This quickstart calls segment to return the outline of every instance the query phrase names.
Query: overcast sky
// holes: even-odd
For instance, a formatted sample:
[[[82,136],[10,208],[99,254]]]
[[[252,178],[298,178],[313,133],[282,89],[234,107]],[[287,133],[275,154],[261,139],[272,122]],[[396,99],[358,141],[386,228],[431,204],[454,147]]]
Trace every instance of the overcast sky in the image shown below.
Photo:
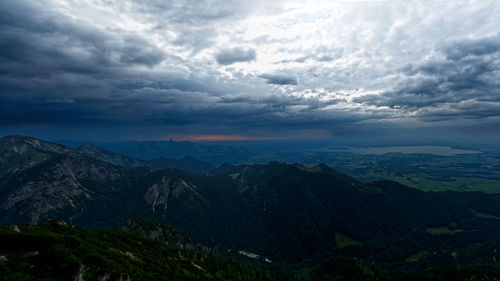
[[[467,138],[500,139],[500,2],[496,0],[444,1],[212,1],[194,0],[190,1],[160,0],[130,1],[108,0],[79,1],[47,0],[42,1],[2,0],[0,4],[0,134],[26,134],[58,139],[115,140],[181,139],[186,140],[344,139],[397,138],[447,139]]]

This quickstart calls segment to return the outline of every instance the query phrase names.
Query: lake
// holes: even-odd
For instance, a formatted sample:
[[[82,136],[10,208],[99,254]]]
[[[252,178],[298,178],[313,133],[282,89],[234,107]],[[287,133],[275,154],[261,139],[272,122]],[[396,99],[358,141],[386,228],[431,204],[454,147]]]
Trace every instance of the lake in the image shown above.
[[[480,151],[461,149],[457,149],[447,146],[389,146],[387,147],[378,147],[356,148],[348,148],[347,150],[353,153],[360,154],[374,154],[379,155],[387,153],[393,153],[416,154],[430,154],[444,156],[450,156],[462,154],[472,154],[483,153]]]

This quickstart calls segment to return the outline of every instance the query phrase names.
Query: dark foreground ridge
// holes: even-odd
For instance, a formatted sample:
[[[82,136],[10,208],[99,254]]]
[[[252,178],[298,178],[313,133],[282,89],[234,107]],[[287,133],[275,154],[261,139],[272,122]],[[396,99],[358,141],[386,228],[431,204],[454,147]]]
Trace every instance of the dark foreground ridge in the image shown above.
[[[0,280],[108,280],[112,281],[125,280],[267,280],[295,281],[314,280],[444,280],[496,280],[500,274],[498,269],[480,267],[472,268],[440,268],[409,272],[383,270],[370,266],[363,265],[356,260],[337,257],[328,260],[317,266],[304,270],[286,273],[260,268],[245,262],[238,262],[233,259],[216,255],[216,250],[194,243],[186,236],[169,227],[140,219],[131,219],[124,224],[121,230],[88,230],[69,225],[62,221],[52,221],[37,225],[18,224],[0,226]]]
[[[227,258],[215,256],[192,245],[188,238],[184,238],[174,242],[172,240],[180,237],[174,236],[168,237],[169,241],[155,240],[133,233],[114,230],[87,230],[79,228],[61,221],[52,221],[38,225],[9,225],[0,227],[0,280],[271,280],[292,280],[283,274],[260,269],[248,264],[237,262]],[[165,235],[173,235],[171,231]]]

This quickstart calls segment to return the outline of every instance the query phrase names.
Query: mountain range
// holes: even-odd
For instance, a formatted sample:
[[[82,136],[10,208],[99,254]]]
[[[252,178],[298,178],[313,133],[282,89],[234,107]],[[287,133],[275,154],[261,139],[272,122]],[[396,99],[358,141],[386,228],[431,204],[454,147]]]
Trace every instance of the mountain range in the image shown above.
[[[498,268],[497,249],[500,245],[500,195],[477,192],[425,192],[390,181],[363,183],[322,164],[311,167],[275,162],[265,164],[239,165],[224,164],[216,168],[193,158],[174,161],[166,160],[138,160],[96,147],[85,145],[75,149],[29,137],[10,136],[0,139],[0,224],[37,223],[58,219],[86,228],[117,228],[130,217],[140,217],[172,226],[209,247],[217,247],[222,255],[232,255],[278,269],[295,270],[314,268],[325,275],[340,259],[354,263],[356,270],[370,265],[388,271],[423,271],[432,268],[448,268],[479,267]],[[187,166],[191,172],[181,170]]]
[[[217,165],[227,162],[237,163],[246,162],[264,151],[255,147],[253,149],[243,146],[234,146],[222,144],[208,143],[201,143],[182,141],[167,140],[165,141],[143,141],[112,143],[95,143],[91,146],[96,146],[104,148],[110,151],[136,159],[151,160],[160,157],[179,159],[189,157],[193,157],[212,164]],[[81,146],[82,142],[67,142],[68,145],[74,147]]]

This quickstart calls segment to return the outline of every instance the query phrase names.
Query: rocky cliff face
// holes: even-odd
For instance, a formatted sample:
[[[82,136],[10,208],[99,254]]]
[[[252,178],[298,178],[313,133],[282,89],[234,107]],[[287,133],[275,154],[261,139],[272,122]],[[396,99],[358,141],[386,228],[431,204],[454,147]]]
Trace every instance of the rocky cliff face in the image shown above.
[[[143,219],[131,218],[124,222],[120,228],[120,230],[166,243],[168,245],[194,252],[195,252],[199,255],[203,255],[205,256],[209,254],[216,255],[218,254],[217,248],[210,248],[201,244],[195,243],[186,235],[168,226]]]
[[[16,173],[35,166],[49,159],[58,154],[76,156],[77,154],[69,148],[56,144],[42,141],[34,138],[18,136],[8,136],[0,139],[0,177],[7,175],[9,173]]]
[[[12,208],[23,209],[24,216],[28,217],[31,223],[37,223],[41,218],[48,217],[49,214],[65,208],[73,209],[74,211],[78,212],[85,208],[85,201],[92,200],[95,195],[102,192],[96,189],[96,184],[100,184],[110,189],[114,189],[119,188],[111,184],[118,180],[122,175],[120,170],[114,167],[102,166],[89,160],[57,155],[59,156],[52,156],[51,160],[39,165],[30,168],[26,170],[19,171],[10,177],[7,181],[13,187],[11,192],[4,197],[0,199],[0,208],[7,210]]]
[[[14,135],[15,136],[8,136],[0,139],[0,150],[2,153],[6,152],[11,151],[19,155],[21,155],[32,152],[36,150],[70,155],[77,155],[77,153],[70,148],[59,144],[53,143],[30,137]]]
[[[149,187],[147,189],[144,195],[144,199],[147,203],[151,205],[153,213],[155,213],[157,208],[161,208],[164,212],[168,209],[169,197],[173,200],[178,200],[184,192],[196,197],[200,200],[205,200],[203,196],[196,190],[196,186],[192,184],[188,184],[184,178],[179,177],[175,175],[165,175],[156,183]]]
[[[0,223],[19,222],[36,223],[54,218],[67,220],[90,226],[105,226],[134,214],[134,209],[146,216],[153,216],[158,213],[162,216],[170,217],[168,208],[171,201],[182,200],[192,198],[191,202],[206,202],[206,198],[197,191],[197,187],[188,180],[188,174],[170,169],[152,175],[152,162],[129,158],[94,146],[84,145],[76,149],[28,137],[16,136],[0,138]],[[194,168],[198,167],[199,161],[190,158],[186,160],[177,160],[161,159],[162,163],[166,161],[171,165],[195,163]],[[89,219],[96,216],[100,219]]]
[[[67,147],[27,137],[13,136],[0,139],[0,195],[0,212],[5,214],[0,221],[9,221],[15,218],[19,220],[34,223],[54,217],[71,219],[82,213],[88,206],[90,202],[102,199],[104,194],[122,189],[124,181],[129,181],[130,177],[126,169],[86,157]]]

